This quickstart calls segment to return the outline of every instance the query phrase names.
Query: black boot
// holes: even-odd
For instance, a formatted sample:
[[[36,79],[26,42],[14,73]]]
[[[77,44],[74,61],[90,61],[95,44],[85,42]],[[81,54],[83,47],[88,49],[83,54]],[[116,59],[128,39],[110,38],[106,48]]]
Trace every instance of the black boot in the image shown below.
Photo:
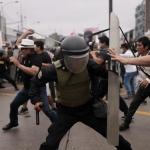
[[[46,143],[42,143],[39,150],[49,150],[49,149]]]
[[[16,84],[15,81],[13,85],[15,90],[18,91],[19,89]]]
[[[0,84],[0,88],[5,88],[1,83]]]
[[[121,124],[119,128],[120,131],[124,131],[128,129],[129,129],[129,124],[124,122],[124,123]]]
[[[18,125],[18,123],[9,123],[3,127],[2,130],[6,131],[14,127],[17,127]]]

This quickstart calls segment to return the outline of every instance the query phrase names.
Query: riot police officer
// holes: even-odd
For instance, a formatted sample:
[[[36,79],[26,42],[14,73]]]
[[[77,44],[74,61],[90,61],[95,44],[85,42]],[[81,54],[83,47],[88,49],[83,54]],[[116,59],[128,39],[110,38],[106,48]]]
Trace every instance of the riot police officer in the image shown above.
[[[106,118],[97,118],[93,111],[93,102],[90,95],[90,75],[96,74],[103,75],[104,71],[103,68],[92,61],[92,63],[89,59],[89,48],[86,43],[81,37],[77,36],[72,36],[65,38],[62,42],[61,48],[63,55],[63,59],[57,61],[53,64],[48,67],[41,69],[38,74],[34,80],[32,84],[32,88],[30,92],[30,96],[32,101],[35,105],[36,110],[40,111],[41,107],[40,108],[41,103],[37,101],[39,96],[36,90],[41,85],[48,81],[54,81],[56,82],[58,97],[57,105],[58,109],[58,114],[59,118],[58,121],[51,125],[49,129],[49,134],[45,142],[41,145],[40,150],[55,150],[57,149],[62,138],[66,133],[76,122],[80,121],[94,129],[105,137],[106,137],[106,131],[107,123]],[[120,135],[119,145],[117,148],[120,150],[131,150],[131,145]]]

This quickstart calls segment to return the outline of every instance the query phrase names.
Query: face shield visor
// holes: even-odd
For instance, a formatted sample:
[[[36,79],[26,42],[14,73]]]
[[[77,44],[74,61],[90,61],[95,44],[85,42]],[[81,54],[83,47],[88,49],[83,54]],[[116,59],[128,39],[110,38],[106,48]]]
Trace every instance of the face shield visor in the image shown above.
[[[87,65],[89,58],[89,53],[85,53],[87,54],[79,55],[74,55],[70,56],[68,55],[64,55],[64,61],[65,65],[69,71],[76,74],[79,73],[83,72]]]

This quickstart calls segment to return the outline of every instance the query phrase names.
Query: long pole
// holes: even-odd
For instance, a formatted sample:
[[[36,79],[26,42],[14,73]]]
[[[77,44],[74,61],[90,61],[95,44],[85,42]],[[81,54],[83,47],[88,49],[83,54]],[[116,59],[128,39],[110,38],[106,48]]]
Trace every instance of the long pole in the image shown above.
[[[108,143],[109,143],[115,146],[118,146],[119,138],[119,122],[118,117],[119,99],[119,78],[118,73],[119,67],[115,62],[110,60],[108,63],[109,70],[108,73],[108,84],[109,82],[108,89],[108,109],[107,114],[107,135]],[[110,48],[114,48],[118,50],[120,46],[119,43],[120,39],[119,32],[119,22],[118,18],[112,11],[112,7],[113,3],[112,0],[109,0],[109,23],[110,33],[109,31],[110,45],[109,43]]]
[[[113,10],[113,0],[109,0],[109,27],[110,25],[110,15]]]
[[[20,31],[24,30],[23,29],[23,19],[22,6],[22,1],[20,0]]]

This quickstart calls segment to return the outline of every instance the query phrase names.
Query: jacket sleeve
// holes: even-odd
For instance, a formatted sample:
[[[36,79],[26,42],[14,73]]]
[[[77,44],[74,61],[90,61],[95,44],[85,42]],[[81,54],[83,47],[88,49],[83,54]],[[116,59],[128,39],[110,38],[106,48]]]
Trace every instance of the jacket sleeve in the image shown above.
[[[31,103],[34,104],[39,101],[40,101],[39,96],[40,98],[40,90],[39,92],[40,87],[46,86],[44,85],[48,82],[56,81],[57,80],[57,76],[55,68],[53,65],[51,65],[47,67],[42,67],[38,74],[36,76],[32,78],[31,83],[29,94],[30,100],[31,98]]]
[[[90,60],[88,64],[88,69],[90,77],[95,76],[96,76],[104,78],[108,78],[108,71],[105,66],[105,64],[97,64],[95,61],[91,60]]]

